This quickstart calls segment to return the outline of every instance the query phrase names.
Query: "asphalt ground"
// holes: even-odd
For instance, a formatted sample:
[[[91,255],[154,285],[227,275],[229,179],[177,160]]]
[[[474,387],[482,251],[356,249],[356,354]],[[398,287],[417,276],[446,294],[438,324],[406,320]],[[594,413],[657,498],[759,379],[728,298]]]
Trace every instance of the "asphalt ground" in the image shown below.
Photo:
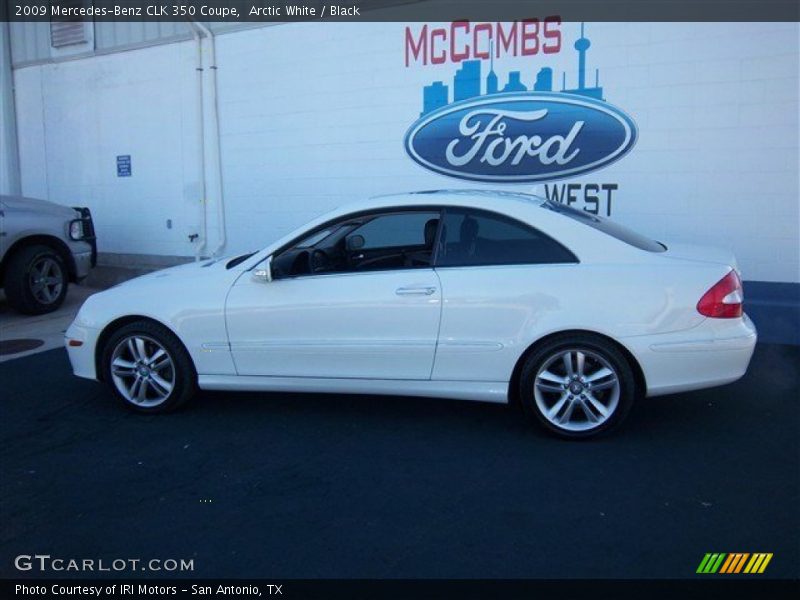
[[[15,556],[35,553],[67,558],[194,559],[194,577],[347,578],[691,578],[706,552],[774,552],[764,577],[800,577],[799,497],[800,479],[800,347],[759,345],[749,372],[741,382],[721,388],[645,400],[636,405],[625,426],[610,437],[588,442],[567,442],[552,438],[508,406],[410,398],[295,394],[202,393],[194,404],[173,415],[145,417],[126,412],[101,384],[72,377],[64,350],[54,350],[0,364],[0,452],[2,456],[0,577],[26,576],[12,567]],[[163,577],[166,573],[123,573],[127,576]],[[60,577],[86,574],[52,573]]]

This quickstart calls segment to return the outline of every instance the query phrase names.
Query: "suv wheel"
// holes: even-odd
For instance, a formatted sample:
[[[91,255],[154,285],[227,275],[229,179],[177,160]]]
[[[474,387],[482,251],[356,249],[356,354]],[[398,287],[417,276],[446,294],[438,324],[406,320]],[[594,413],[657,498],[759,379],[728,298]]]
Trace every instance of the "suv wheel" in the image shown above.
[[[46,245],[32,245],[21,249],[12,256],[5,275],[4,284],[7,300],[12,307],[25,314],[37,315],[55,311],[63,304],[68,289],[68,273],[64,260],[58,252]]]

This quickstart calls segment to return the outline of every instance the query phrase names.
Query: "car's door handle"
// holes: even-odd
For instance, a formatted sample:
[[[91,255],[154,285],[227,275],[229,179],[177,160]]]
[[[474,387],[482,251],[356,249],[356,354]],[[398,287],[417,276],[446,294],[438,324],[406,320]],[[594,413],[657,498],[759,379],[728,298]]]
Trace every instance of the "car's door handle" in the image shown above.
[[[424,286],[422,287],[401,287],[396,290],[395,293],[400,296],[419,295],[429,296],[436,292],[436,287]]]

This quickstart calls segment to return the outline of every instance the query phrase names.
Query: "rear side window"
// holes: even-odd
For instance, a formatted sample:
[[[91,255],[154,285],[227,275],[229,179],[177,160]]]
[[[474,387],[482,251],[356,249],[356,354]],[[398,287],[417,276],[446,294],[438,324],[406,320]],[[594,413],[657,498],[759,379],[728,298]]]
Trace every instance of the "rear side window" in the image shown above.
[[[436,266],[466,266],[532,264],[574,263],[578,262],[577,258],[564,246],[542,233],[516,220],[489,212],[463,209],[448,209],[445,214],[436,262]]]
[[[667,249],[665,245],[657,241],[651,239],[613,221],[582,210],[578,210],[558,202],[548,201],[542,204],[543,207],[576,220],[639,249],[651,252],[662,252]]]

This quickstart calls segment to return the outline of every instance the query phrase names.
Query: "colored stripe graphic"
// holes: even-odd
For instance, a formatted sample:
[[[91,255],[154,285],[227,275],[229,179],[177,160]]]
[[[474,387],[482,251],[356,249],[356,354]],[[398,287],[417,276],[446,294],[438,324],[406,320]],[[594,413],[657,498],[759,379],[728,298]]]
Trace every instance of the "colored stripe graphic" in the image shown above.
[[[727,558],[724,562],[719,572],[722,573],[728,573],[731,566],[735,563],[738,558],[736,554],[732,553],[728,554]]]
[[[739,561],[735,567],[736,568],[732,571],[737,574],[740,573],[747,559],[750,555],[749,553],[743,553]]]
[[[754,553],[744,570],[744,573],[757,574],[765,573],[764,572],[767,566],[773,557],[773,553]]]
[[[706,553],[701,562],[697,568],[696,573],[701,574],[738,574],[742,573],[749,574],[762,574],[766,569],[773,556],[773,553]]]
[[[727,555],[726,553],[707,553],[704,557],[695,573],[712,574],[717,573],[720,566]]]
[[[730,553],[727,559],[720,570],[720,573],[728,574],[739,573],[744,565],[745,562],[749,556],[749,553]]]
[[[696,573],[703,573],[705,572],[705,568],[710,559],[711,555],[712,554],[706,553],[696,571]]]

